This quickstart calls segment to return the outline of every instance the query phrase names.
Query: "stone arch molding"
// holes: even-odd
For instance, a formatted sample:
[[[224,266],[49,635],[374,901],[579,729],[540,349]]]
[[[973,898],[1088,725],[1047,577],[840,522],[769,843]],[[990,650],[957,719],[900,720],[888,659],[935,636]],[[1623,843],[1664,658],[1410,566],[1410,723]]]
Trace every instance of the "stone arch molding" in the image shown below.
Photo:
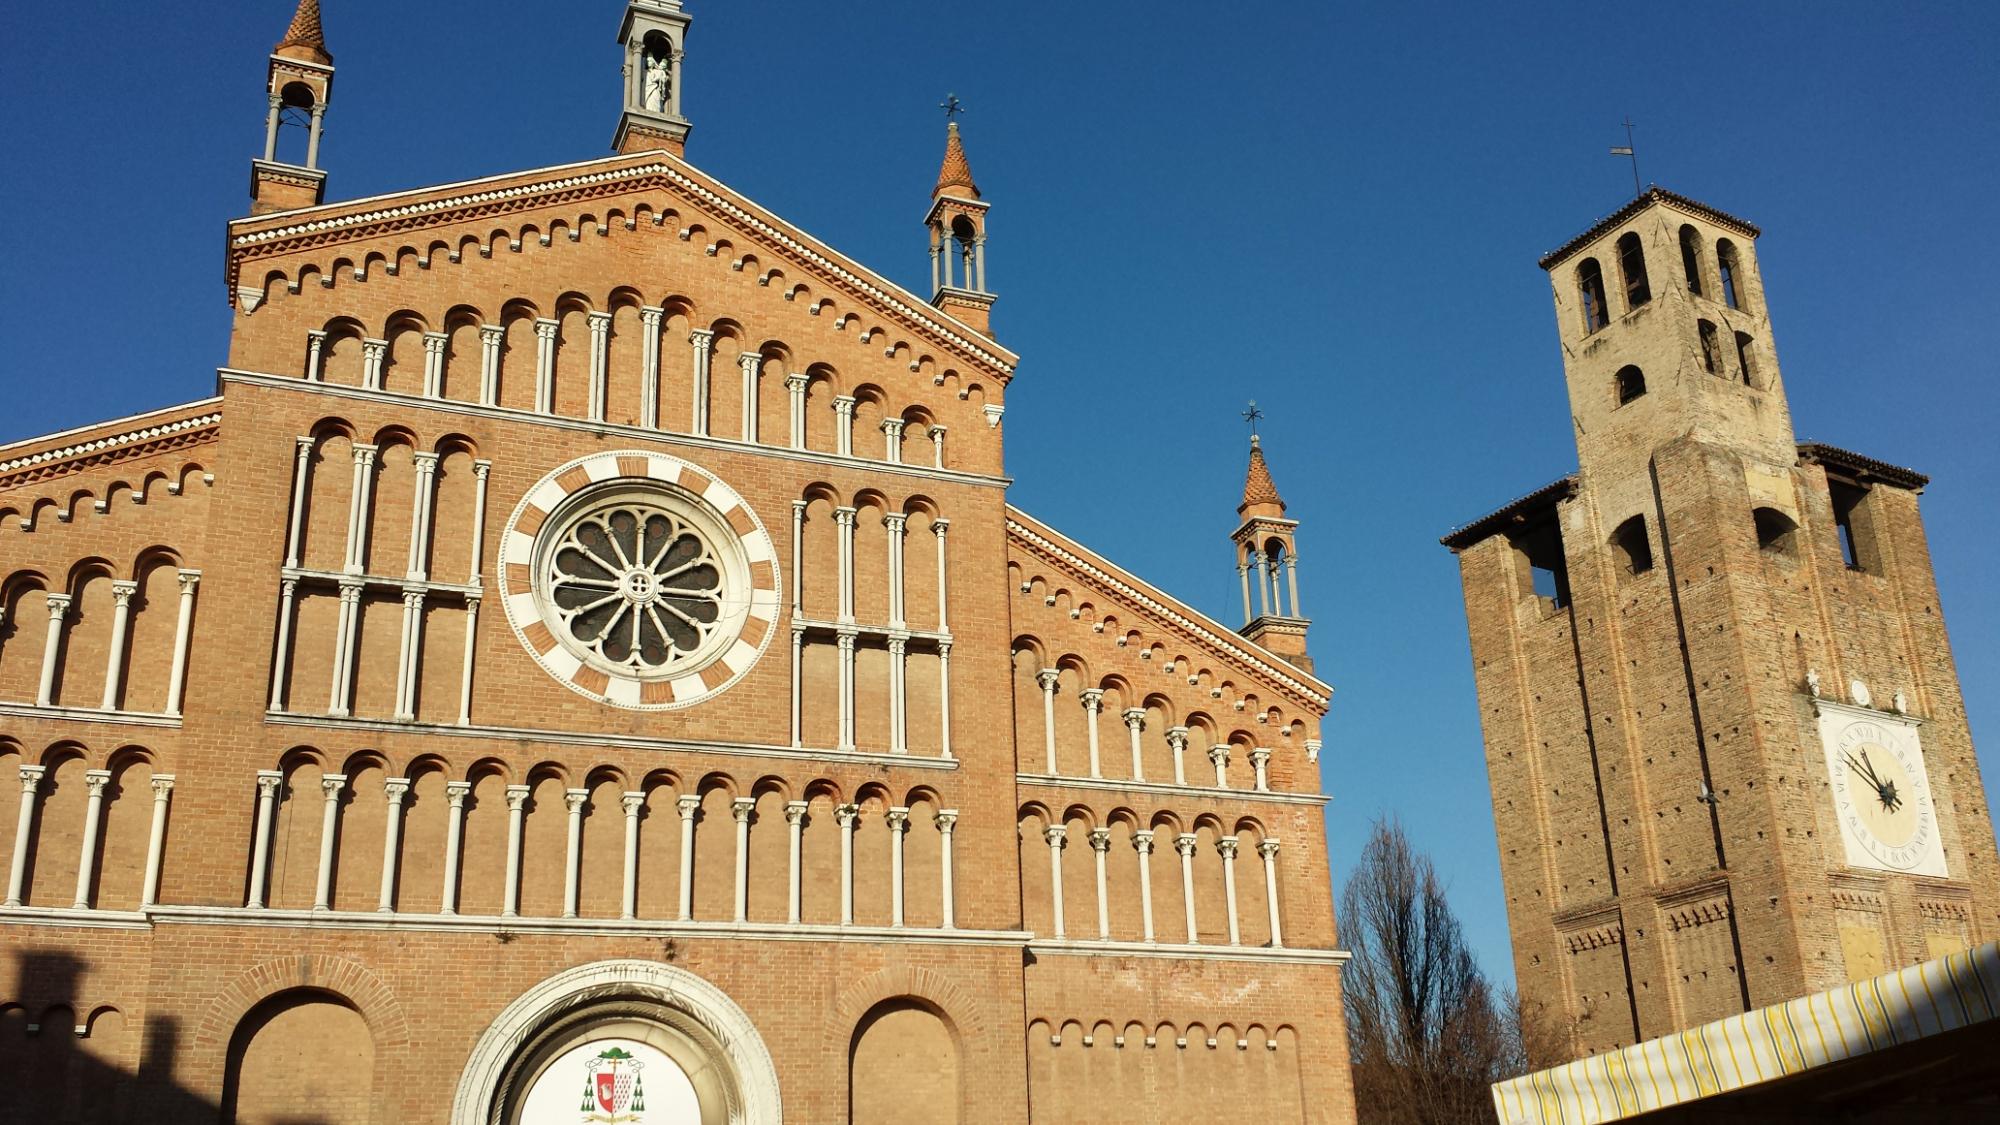
[[[508,1005],[493,1021],[472,1049],[454,1099],[451,1125],[492,1125],[502,1105],[503,1085],[508,1069],[539,1031],[552,1022],[602,1006],[615,1007],[637,1000],[659,1005],[702,1026],[721,1045],[722,1059],[736,1083],[727,1121],[732,1125],[779,1125],[782,1121],[782,1105],[775,1063],[750,1018],[722,989],[689,971],[667,964],[635,959],[611,959],[572,967],[539,982]]]

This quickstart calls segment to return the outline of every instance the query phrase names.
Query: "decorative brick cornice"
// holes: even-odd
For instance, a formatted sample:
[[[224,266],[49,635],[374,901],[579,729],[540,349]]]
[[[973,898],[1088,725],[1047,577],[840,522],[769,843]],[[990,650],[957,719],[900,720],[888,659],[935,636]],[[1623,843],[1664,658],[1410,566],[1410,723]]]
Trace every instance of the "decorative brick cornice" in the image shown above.
[[[1050,566],[1087,581],[1120,598],[1178,636],[1252,670],[1298,704],[1321,716],[1328,707],[1332,688],[1324,682],[1299,676],[1285,661],[1245,641],[1194,610],[1169,600],[1164,594],[1130,576],[1010,505],[1007,520],[1010,540],[1023,546]]]
[[[1565,948],[1572,954],[1623,944],[1624,938],[1622,926],[1615,921],[1583,930],[1564,934]]]
[[[545,170],[572,174],[427,198],[427,194],[494,183],[522,174],[377,197],[387,206],[347,211],[375,200],[351,202],[268,218],[239,220],[231,224],[226,281],[233,305],[244,263],[258,258],[287,254],[337,242],[351,242],[643,189],[675,189],[740,225],[771,247],[823,272],[826,279],[885,314],[895,316],[988,367],[1004,384],[1012,379],[1017,358],[964,325],[935,317],[936,309],[896,284],[840,255],[822,243],[667,154],[653,151],[637,163],[608,167],[634,158],[621,156]],[[346,211],[318,218],[311,214]]]
[[[0,491],[111,463],[214,441],[219,436],[222,413],[218,410],[201,410],[220,401],[212,399],[179,407],[22,442],[0,448],[0,452],[45,443],[75,433],[108,430],[101,435],[0,460]],[[152,419],[167,414],[148,425],[123,430],[109,429],[119,423]],[[183,412],[181,417],[170,417],[177,412]]]
[[[1664,912],[1671,930],[1678,931],[1725,920],[1730,916],[1730,908],[1727,898],[1717,898],[1682,905]]]
[[[1759,228],[1745,220],[1657,185],[1652,185],[1635,198],[1595,223],[1589,228],[1539,259],[1539,267],[1546,270],[1562,262],[1582,247],[1599,238],[1649,206],[1658,203],[1667,204],[1738,234],[1754,239],[1760,235]]]
[[[1460,526],[1440,538],[1440,543],[1457,553],[1512,525],[1524,523],[1541,513],[1537,510],[1545,507],[1552,509],[1558,503],[1574,496],[1580,478],[1572,473],[1520,497],[1496,510]]]

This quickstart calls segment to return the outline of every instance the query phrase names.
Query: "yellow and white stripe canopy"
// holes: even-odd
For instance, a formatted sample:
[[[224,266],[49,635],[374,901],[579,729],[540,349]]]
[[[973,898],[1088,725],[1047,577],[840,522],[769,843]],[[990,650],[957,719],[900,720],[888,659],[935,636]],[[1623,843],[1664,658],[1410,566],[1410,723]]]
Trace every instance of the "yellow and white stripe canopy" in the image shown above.
[[[1596,1125],[1741,1089],[2000,1017],[2000,941],[1991,943],[1897,971],[1495,1084],[1492,1091],[1501,1125]]]

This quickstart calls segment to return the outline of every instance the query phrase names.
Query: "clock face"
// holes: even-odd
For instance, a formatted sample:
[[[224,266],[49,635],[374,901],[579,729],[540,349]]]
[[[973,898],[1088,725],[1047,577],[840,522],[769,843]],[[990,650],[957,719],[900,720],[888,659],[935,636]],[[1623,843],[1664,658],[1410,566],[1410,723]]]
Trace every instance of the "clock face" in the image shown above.
[[[1832,794],[1850,864],[1910,873],[1944,875],[1936,819],[1915,726],[1886,717],[1830,714],[1822,711],[1822,723]]]

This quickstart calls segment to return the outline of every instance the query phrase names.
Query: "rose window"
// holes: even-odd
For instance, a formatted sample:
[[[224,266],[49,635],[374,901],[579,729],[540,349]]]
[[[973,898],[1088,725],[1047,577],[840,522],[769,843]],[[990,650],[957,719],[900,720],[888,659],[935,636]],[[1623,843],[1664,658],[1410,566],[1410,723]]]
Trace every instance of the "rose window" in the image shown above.
[[[648,500],[622,500],[590,508],[572,519],[562,530],[547,558],[546,589],[554,624],[565,641],[607,668],[641,676],[658,673],[705,651],[724,616],[724,564],[703,532],[674,511]]]

